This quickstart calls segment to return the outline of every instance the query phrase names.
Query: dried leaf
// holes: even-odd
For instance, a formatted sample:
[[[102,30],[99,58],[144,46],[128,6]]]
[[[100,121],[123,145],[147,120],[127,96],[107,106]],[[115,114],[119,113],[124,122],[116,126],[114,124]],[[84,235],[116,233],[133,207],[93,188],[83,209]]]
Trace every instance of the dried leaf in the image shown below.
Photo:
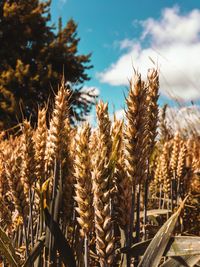
[[[200,237],[182,236],[174,236],[176,237],[171,237],[163,254],[163,256],[171,257],[180,256],[186,256],[199,255],[200,253]],[[152,239],[151,239],[135,244],[130,248],[125,247],[119,250],[120,253],[123,253],[131,255],[133,257],[142,256],[145,252]]]
[[[195,255],[191,256],[177,256],[169,259],[159,267],[185,267],[183,266],[191,267],[196,266],[196,265],[200,260],[200,255]]]
[[[15,255],[15,250],[10,240],[7,235],[1,227],[0,228],[0,251],[5,257],[11,266],[16,267],[20,266],[20,264],[18,260],[16,253]]]
[[[45,241],[45,237],[44,235],[40,237],[38,241],[35,245],[31,251],[29,256],[25,262],[23,266],[23,267],[27,267],[32,266],[34,262],[37,258],[43,251],[43,249]]]
[[[138,267],[149,267],[154,266],[154,267],[158,266],[165,250],[170,239],[172,233],[174,229],[182,209],[183,209],[185,201],[186,201],[187,197],[186,197],[178,209],[164,224],[157,233],[150,243],[145,252],[144,255],[139,264]]]

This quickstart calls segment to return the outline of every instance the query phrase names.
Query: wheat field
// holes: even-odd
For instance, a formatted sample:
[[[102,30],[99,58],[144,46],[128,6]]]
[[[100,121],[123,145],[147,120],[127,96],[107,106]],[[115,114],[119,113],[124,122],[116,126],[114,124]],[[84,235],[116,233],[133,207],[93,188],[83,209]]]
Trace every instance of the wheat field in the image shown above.
[[[63,80],[55,97],[54,109],[49,119],[46,108],[38,110],[38,123],[33,128],[29,121],[25,120],[19,126],[19,131],[13,135],[7,131],[0,133],[0,266],[35,266],[102,267],[138,266],[142,267],[171,266],[200,266],[200,141],[200,137],[194,133],[191,137],[187,137],[178,132],[169,132],[166,125],[165,116],[159,116],[158,98],[159,94],[159,72],[151,68],[147,74],[145,82],[137,71],[131,79],[126,104],[125,117],[123,121],[109,118],[108,104],[101,101],[96,104],[97,127],[92,127],[86,122],[78,126],[70,125],[69,104],[70,93],[66,88]]]

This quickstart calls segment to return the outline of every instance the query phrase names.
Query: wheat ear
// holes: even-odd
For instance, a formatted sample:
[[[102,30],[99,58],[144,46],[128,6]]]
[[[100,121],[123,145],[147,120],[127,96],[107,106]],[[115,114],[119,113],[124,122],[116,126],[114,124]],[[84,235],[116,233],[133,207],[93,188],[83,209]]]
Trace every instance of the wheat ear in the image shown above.
[[[62,215],[61,217],[63,221],[64,227],[68,225],[72,221],[72,217],[74,209],[74,198],[73,200],[74,192],[74,186],[75,182],[74,171],[74,160],[76,153],[76,143],[75,139],[76,133],[76,129],[71,127],[69,123],[68,118],[65,122],[65,139],[63,155],[62,168],[63,172],[62,177],[63,175],[63,186],[62,207]]]
[[[22,154],[20,144],[15,144],[15,147],[12,147],[7,151],[6,160],[5,166],[6,174],[8,178],[9,185],[16,207],[20,215],[24,218],[26,218],[28,211],[28,203],[25,194],[24,189],[24,185],[22,184],[21,175]],[[12,149],[14,150],[12,152],[11,149]]]
[[[97,105],[96,109],[98,121],[98,137],[97,152],[96,156],[95,163],[92,175],[94,196],[95,225],[96,239],[96,247],[100,260],[100,266],[103,267],[108,266],[112,266],[114,258],[114,241],[112,224],[111,211],[111,203],[110,184],[112,177],[112,170],[110,170],[108,165],[110,157],[112,144],[111,140],[110,127],[111,125],[108,114],[108,105],[101,102]]]
[[[63,81],[61,86],[59,89],[57,94],[55,98],[55,108],[54,108],[52,117],[50,123],[50,128],[48,132],[47,142],[45,156],[46,163],[45,164],[45,168],[47,175],[47,176],[53,171],[55,162],[55,159],[60,160],[62,154],[62,150],[64,146],[65,132],[65,120],[68,119],[68,100],[70,95],[70,91],[65,89],[65,82]]]
[[[140,200],[141,184],[145,177],[146,167],[147,145],[147,134],[146,130],[147,116],[146,88],[144,87],[144,83],[141,79],[141,75],[136,72],[132,78],[130,83],[130,87],[129,94],[126,100],[127,106],[126,116],[127,118],[127,123],[125,131],[125,166],[128,177],[132,184],[132,195],[130,221],[131,222],[129,232],[129,240],[127,240],[129,247],[132,242],[132,237],[134,222],[134,215],[135,207],[137,207],[136,232],[136,237],[139,242],[140,214]],[[127,266],[130,266],[129,257],[127,260]],[[136,196],[136,202],[134,201]]]
[[[45,177],[45,157],[46,143],[47,135],[46,116],[46,109],[42,108],[44,109],[39,110],[38,113],[38,123],[35,135],[35,149],[36,167],[36,175],[38,182],[39,180],[40,186],[41,186],[44,181]]]
[[[89,124],[86,124],[80,127],[75,139],[77,144],[76,147],[76,154],[74,164],[74,175],[76,179],[75,190],[76,195],[74,198],[78,206],[76,208],[77,214],[78,212],[77,220],[81,228],[80,231],[81,236],[84,237],[85,241],[84,250],[85,248],[85,266],[87,267],[89,263],[89,252],[88,248],[89,240],[89,234],[91,230],[92,226],[93,218],[93,210],[92,199],[93,201],[92,192],[92,188],[90,164],[90,158],[91,158],[89,149],[90,129]]]
[[[80,216],[76,218],[81,227],[81,231],[80,232],[82,237],[88,236],[89,232],[91,228],[92,218],[92,197],[91,193],[92,185],[91,180],[90,163],[89,146],[90,132],[90,128],[88,123],[80,128],[76,136],[76,142],[77,144],[76,149],[76,153],[74,165],[74,175],[76,179],[75,190],[76,195],[75,199],[78,205],[76,209],[79,215]]]

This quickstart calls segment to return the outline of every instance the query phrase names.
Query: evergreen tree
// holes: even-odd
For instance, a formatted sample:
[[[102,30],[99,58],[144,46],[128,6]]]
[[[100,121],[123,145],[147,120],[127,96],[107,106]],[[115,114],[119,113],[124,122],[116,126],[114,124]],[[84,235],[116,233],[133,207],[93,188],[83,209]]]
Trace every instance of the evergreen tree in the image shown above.
[[[0,128],[7,128],[13,126],[21,119],[22,111],[25,117],[31,117],[33,122],[36,118],[38,107],[56,92],[59,83],[63,75],[67,81],[78,84],[80,88],[85,80],[89,80],[86,70],[92,67],[90,64],[90,54],[86,55],[78,55],[78,45],[80,40],[77,36],[77,24],[71,19],[63,29],[61,19],[59,21],[59,28],[57,34],[54,27],[50,25],[50,7],[51,1],[27,0],[1,0],[0,3]],[[83,119],[83,116],[89,112],[94,100],[90,92],[83,93],[79,88],[73,91],[71,99],[72,114],[76,120]]]

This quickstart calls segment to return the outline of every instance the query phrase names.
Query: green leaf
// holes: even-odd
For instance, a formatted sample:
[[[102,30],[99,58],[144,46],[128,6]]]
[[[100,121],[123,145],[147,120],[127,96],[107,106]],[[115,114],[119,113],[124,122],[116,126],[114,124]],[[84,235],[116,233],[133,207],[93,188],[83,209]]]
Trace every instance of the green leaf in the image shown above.
[[[16,267],[20,266],[20,264],[17,255],[15,254],[15,250],[9,238],[2,228],[0,226],[0,250],[3,255],[7,260],[11,266]]]
[[[186,197],[178,209],[164,224],[157,233],[150,243],[145,252],[144,255],[139,264],[138,267],[150,267],[154,266],[154,267],[158,266],[165,250],[169,241],[176,224],[179,216],[184,206],[185,200],[186,202],[187,197]]]

